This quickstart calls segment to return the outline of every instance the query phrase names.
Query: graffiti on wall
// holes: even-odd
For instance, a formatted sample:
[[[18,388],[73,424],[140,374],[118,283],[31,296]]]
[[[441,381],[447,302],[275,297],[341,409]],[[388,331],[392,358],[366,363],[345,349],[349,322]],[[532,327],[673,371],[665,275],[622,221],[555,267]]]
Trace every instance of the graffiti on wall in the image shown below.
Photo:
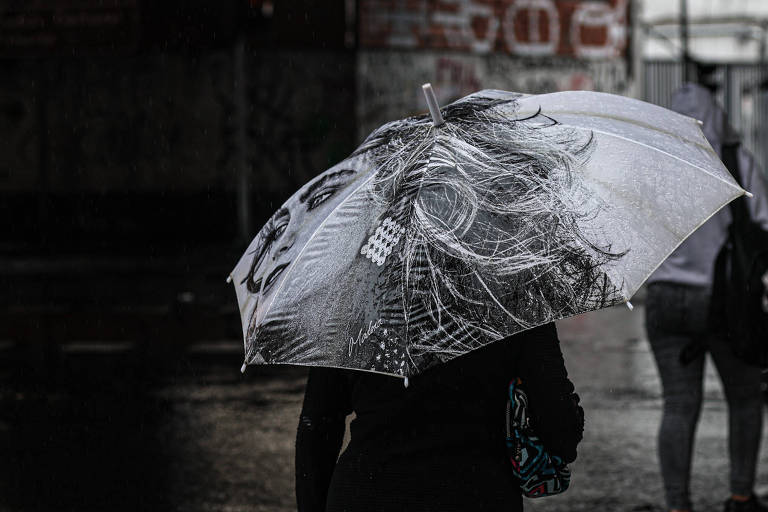
[[[486,87],[487,83],[493,78],[482,61],[474,59],[463,59],[448,55],[444,55],[434,59],[434,67],[432,83],[436,88],[439,100],[443,103],[449,102]],[[567,67],[557,70],[545,67],[538,69],[529,69],[513,78],[514,71],[508,74],[505,80],[498,80],[498,87],[510,87],[509,83],[514,82],[519,84],[520,90],[537,93],[570,90],[596,90],[595,80],[592,75],[593,70],[579,67]],[[600,84],[601,86],[616,89],[614,80],[610,85]]]
[[[539,59],[517,58],[497,53],[482,55],[442,51],[362,51],[357,58],[357,76],[356,115],[358,130],[358,141],[382,123],[408,115],[423,113],[426,108],[421,86],[425,81],[433,84],[440,104],[445,104],[481,89],[499,89],[533,94],[569,90],[593,90],[627,95],[630,86],[626,59],[612,59],[586,60],[563,57],[554,57]]]
[[[368,0],[360,3],[360,45],[365,48],[442,49],[462,50],[478,54],[486,54],[496,52],[520,56],[572,56],[591,59],[613,58],[623,55],[627,46],[628,0],[381,0]]]

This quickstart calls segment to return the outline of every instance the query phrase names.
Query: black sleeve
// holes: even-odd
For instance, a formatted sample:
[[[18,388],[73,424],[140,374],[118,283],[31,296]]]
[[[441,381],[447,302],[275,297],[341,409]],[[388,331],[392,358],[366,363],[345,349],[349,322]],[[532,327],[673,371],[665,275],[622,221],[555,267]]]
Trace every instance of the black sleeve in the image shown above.
[[[297,432],[295,461],[296,477],[296,497],[299,512],[309,512],[324,511],[330,482],[343,440],[346,416],[351,412],[349,386],[343,370],[327,368],[310,368],[303,405]]]
[[[579,397],[574,392],[574,387],[568,376],[560,348],[555,324],[551,323],[528,331],[523,343],[519,365],[519,373],[523,387],[528,395],[532,425],[549,453],[562,457],[568,463],[574,461],[577,455],[577,446],[583,437],[584,421],[583,409],[579,405]]]

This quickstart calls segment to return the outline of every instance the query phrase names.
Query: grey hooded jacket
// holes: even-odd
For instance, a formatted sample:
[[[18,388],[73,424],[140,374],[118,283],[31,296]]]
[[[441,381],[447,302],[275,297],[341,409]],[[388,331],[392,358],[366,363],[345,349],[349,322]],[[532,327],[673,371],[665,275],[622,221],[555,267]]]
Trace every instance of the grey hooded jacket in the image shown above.
[[[727,237],[727,231],[732,219],[730,208],[726,206],[706,222],[679,246],[659,267],[649,278],[647,282],[667,282],[686,285],[712,287],[715,260]],[[685,84],[672,95],[671,109],[683,114],[697,119],[703,122],[702,130],[710,144],[721,157],[723,145],[737,143],[739,138],[734,129],[728,124],[726,114],[706,88],[695,84]],[[764,229],[768,229],[768,184],[765,177],[749,152],[741,146],[737,155],[739,164],[740,180],[743,188],[753,193],[755,197],[746,199],[751,217],[762,225]]]

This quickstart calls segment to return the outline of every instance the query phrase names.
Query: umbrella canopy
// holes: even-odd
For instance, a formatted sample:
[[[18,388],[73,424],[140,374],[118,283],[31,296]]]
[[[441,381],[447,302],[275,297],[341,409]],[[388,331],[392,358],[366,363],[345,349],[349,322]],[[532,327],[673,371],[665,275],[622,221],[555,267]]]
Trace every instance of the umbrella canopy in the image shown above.
[[[554,320],[627,301],[665,257],[710,216],[744,191],[736,184],[706,140],[695,120],[644,102],[608,94],[576,91],[531,96],[485,89],[442,108],[444,123],[436,127],[428,116],[412,117],[379,127],[351,156],[302,187],[276,212],[253,241],[232,273],[242,316],[246,363],[278,363],[353,368],[407,377],[501,338]]]

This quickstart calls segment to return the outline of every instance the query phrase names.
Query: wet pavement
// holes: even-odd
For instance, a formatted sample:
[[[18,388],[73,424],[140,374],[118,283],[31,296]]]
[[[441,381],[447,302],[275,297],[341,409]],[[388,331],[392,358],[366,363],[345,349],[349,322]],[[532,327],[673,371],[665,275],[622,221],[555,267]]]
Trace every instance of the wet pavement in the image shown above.
[[[214,341],[191,346],[172,362],[147,362],[126,348],[72,346],[63,354],[55,380],[31,378],[36,373],[16,350],[0,343],[0,511],[47,510],[293,511],[293,446],[305,375],[304,370],[287,367],[257,367],[240,376],[241,348],[237,341]],[[570,374],[582,398],[587,417],[585,437],[573,468],[572,488],[562,496],[526,501],[526,511],[626,511],[661,510],[661,484],[657,469],[655,436],[661,412],[660,386],[642,327],[642,305],[633,311],[622,306],[561,321],[559,331]],[[709,364],[705,389],[705,401],[697,435],[692,484],[697,511],[720,511],[727,492],[727,412],[719,382]],[[761,451],[758,491],[768,489],[768,448]]]
[[[558,328],[569,373],[581,397],[586,413],[585,437],[579,448],[579,457],[572,467],[573,473],[572,488],[561,496],[527,501],[526,510],[559,512],[604,510],[631,511],[661,511],[663,503],[661,481],[657,466],[656,435],[661,415],[661,388],[643,326],[644,311],[641,305],[631,311],[625,307],[617,307],[576,317],[559,322]],[[727,409],[720,382],[709,360],[706,371],[704,401],[696,439],[691,486],[695,510],[702,512],[722,510],[722,503],[728,494]],[[768,483],[768,450],[764,445],[761,450],[757,484],[757,491],[763,494]]]

